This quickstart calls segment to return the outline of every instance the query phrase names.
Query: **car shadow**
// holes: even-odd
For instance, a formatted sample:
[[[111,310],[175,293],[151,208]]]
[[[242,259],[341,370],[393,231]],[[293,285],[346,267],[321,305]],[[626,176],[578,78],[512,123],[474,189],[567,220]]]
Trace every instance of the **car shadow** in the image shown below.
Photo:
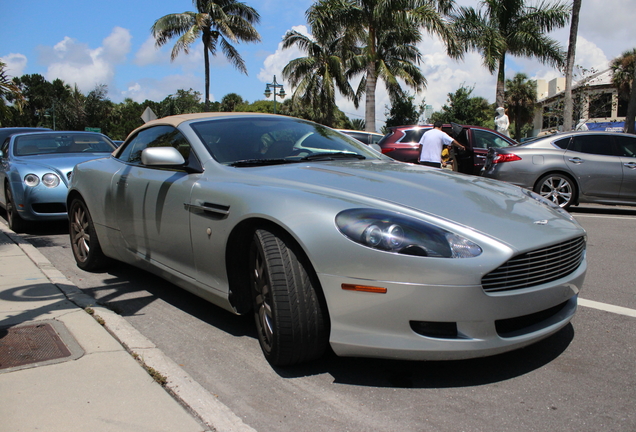
[[[627,207],[603,206],[599,205],[594,207],[580,206],[570,207],[568,211],[573,214],[590,214],[613,215],[632,216],[636,216],[636,207]]]

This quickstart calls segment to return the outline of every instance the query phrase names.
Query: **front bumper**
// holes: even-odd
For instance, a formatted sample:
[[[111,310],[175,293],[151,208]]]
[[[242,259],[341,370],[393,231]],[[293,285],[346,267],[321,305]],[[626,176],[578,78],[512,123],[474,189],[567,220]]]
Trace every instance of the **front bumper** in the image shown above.
[[[337,355],[415,360],[454,360],[488,356],[527,346],[553,334],[567,325],[576,311],[578,293],[585,277],[586,265],[585,260],[575,272],[559,280],[532,288],[488,294],[479,286],[423,285],[347,279],[323,274],[319,276],[323,286],[329,309],[331,324],[330,344]],[[346,291],[341,288],[342,283],[378,286],[388,289],[386,294]],[[421,328],[452,328],[456,328],[456,335],[425,335]]]
[[[67,185],[61,183],[60,185],[54,188],[47,188],[40,184],[35,187],[25,187],[20,194],[14,193],[15,207],[22,219],[32,221],[46,221],[63,220],[67,219],[66,199],[68,191]]]

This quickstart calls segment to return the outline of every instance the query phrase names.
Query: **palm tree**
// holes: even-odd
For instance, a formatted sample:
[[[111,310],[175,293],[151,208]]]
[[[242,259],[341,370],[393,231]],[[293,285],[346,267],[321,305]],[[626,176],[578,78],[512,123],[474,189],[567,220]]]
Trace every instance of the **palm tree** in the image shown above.
[[[628,105],[625,122],[625,132],[635,134],[636,106],[636,48],[626,51],[620,56],[614,59],[611,63],[611,68],[613,73],[612,82],[618,90],[619,96],[628,101]]]
[[[568,49],[566,61],[566,70],[564,100],[564,119],[563,130],[566,131],[572,130],[573,123],[572,119],[573,113],[572,84],[574,61],[575,61],[576,45],[578,30],[579,17],[582,0],[573,0],[572,13],[572,17],[570,27],[570,31]]]
[[[344,64],[340,55],[342,39],[336,38],[328,42],[320,42],[293,30],[287,32],[283,40],[283,49],[295,46],[308,53],[306,57],[300,57],[290,61],[283,69],[283,76],[294,89],[292,99],[295,105],[300,104],[306,107],[311,107],[313,114],[313,120],[331,127],[334,125],[336,105],[335,100],[336,88],[346,97],[354,98],[353,91],[346,78]]]
[[[0,114],[7,118],[9,111],[5,103],[5,98],[15,101],[16,108],[21,112],[26,100],[19,87],[15,82],[14,83],[6,72],[6,64],[0,61]]]
[[[151,31],[156,41],[156,47],[162,46],[174,37],[178,37],[171,54],[171,61],[183,50],[187,55],[192,44],[200,37],[204,47],[205,79],[205,110],[209,109],[209,96],[210,76],[209,55],[216,55],[219,48],[232,65],[247,75],[247,70],[243,59],[236,49],[232,44],[240,41],[253,42],[260,41],[260,36],[252,24],[260,22],[260,15],[253,8],[235,0],[192,0],[197,12],[185,12],[166,15],[160,18],[153,24]]]
[[[348,66],[347,78],[361,76],[361,80],[355,95],[354,102],[361,98],[362,93],[366,95],[365,110],[365,127],[367,131],[375,131],[375,96],[378,77],[383,81],[392,97],[397,97],[401,90],[400,80],[416,91],[421,91],[427,82],[418,67],[422,55],[415,45],[422,40],[420,29],[424,28],[433,34],[440,35],[447,44],[449,54],[456,56],[461,55],[454,42],[453,35],[441,15],[451,11],[454,0],[320,0],[307,11],[307,17],[313,33],[318,41],[342,38],[343,58]]]
[[[570,15],[570,6],[564,3],[549,3],[545,0],[535,6],[526,5],[525,0],[482,0],[480,8],[476,10],[472,7],[462,7],[454,18],[455,31],[467,50],[473,49],[481,53],[484,64],[492,74],[497,70],[496,106],[504,106],[505,64],[507,54],[526,57],[533,57],[546,64],[561,67],[564,62],[564,54],[559,43],[545,35],[554,29],[564,27],[568,22]]]
[[[528,76],[523,73],[517,73],[512,80],[507,80],[506,84],[505,99],[508,110],[514,123],[515,129],[513,138],[517,140],[521,139],[521,130],[524,125],[530,123],[533,119],[537,94],[536,89],[536,82],[532,80],[528,80]]]

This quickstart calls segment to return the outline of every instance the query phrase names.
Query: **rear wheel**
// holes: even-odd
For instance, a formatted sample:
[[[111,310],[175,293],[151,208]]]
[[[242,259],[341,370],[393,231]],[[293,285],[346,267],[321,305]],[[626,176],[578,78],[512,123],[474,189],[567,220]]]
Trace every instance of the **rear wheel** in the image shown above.
[[[19,214],[16,208],[11,189],[7,186],[5,189],[6,204],[6,208],[7,222],[10,229],[17,233],[20,233],[26,230],[28,226],[28,222],[23,219]]]
[[[103,253],[96,234],[93,222],[87,207],[83,200],[76,198],[72,201],[69,211],[69,232],[73,255],[79,268],[86,271],[94,271],[106,266],[109,260]]]
[[[556,204],[564,209],[568,209],[575,200],[577,196],[577,191],[574,182],[567,176],[559,174],[547,174],[539,179],[535,186],[534,191]]]
[[[262,351],[270,364],[280,366],[290,365],[309,361],[320,357],[325,350],[328,342],[327,318],[326,309],[317,292],[317,281],[310,265],[302,260],[295,246],[285,242],[282,238],[267,230],[256,230],[250,249],[249,261],[251,273],[250,279],[257,332]]]

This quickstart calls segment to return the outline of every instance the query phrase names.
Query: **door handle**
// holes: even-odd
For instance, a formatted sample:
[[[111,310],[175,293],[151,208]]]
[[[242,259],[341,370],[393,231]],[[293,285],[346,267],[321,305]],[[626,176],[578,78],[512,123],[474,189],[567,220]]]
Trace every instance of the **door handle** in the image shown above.
[[[625,163],[624,166],[630,169],[636,169],[636,162],[628,162],[630,163]]]
[[[576,157],[575,157],[567,159],[574,164],[580,164],[584,162],[584,160],[580,158]]]

